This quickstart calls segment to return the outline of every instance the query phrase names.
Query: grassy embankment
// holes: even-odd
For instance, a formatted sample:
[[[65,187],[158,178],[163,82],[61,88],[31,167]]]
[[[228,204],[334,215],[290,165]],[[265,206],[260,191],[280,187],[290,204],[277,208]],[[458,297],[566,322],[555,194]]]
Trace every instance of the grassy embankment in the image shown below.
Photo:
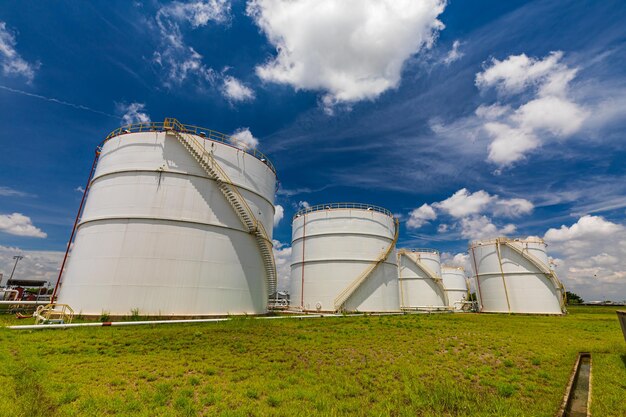
[[[564,317],[459,314],[353,317],[298,320],[267,320],[237,319],[223,323],[26,331],[0,330],[0,416],[81,416],[115,414],[127,416],[182,415],[213,415],[236,416],[271,415],[298,416],[328,415],[433,416],[553,416],[560,404],[577,352],[593,352],[593,415],[598,416],[626,416],[626,348],[613,307],[577,307]],[[0,324],[18,324],[16,319],[1,315]]]

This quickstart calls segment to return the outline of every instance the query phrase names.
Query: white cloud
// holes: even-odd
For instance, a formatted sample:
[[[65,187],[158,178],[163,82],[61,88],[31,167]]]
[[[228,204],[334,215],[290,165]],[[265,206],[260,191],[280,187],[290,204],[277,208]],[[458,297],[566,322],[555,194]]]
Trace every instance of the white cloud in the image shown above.
[[[151,120],[149,116],[146,112],[145,103],[140,103],[134,102],[129,104],[120,103],[116,103],[117,111],[121,116],[123,125],[138,123],[149,123]]]
[[[283,218],[284,216],[284,208],[280,205],[276,205],[275,208],[275,210],[273,222],[274,226],[277,226]]]
[[[28,193],[22,192],[6,186],[0,186],[0,196],[7,197],[25,197],[29,195]]]
[[[626,299],[626,227],[621,224],[612,222],[599,216],[586,215],[581,217],[571,226],[563,225],[559,228],[551,228],[545,233],[544,238],[549,245],[550,255],[557,257],[557,273],[568,289],[581,295],[587,300],[597,300],[608,299],[617,301]]]
[[[19,262],[15,270],[14,279],[24,279],[45,281],[49,281],[52,285],[56,282],[60,265],[64,252],[58,251],[47,251],[25,250],[14,247],[9,247],[0,245],[0,271],[4,276],[3,283],[6,284],[15,263],[13,256],[18,255],[25,256]]]
[[[502,199],[496,196],[494,204],[493,211],[494,216],[513,217],[519,217],[523,215],[530,214],[534,209],[534,204],[527,200],[522,198]]]
[[[568,97],[570,83],[576,75],[577,69],[573,69],[561,62],[563,56],[563,52],[553,52],[541,60],[527,57],[525,54],[513,55],[502,61],[493,58],[481,73],[476,74],[475,83],[482,90],[495,87],[505,101],[511,99],[512,95],[522,93],[530,94],[531,98],[526,100],[516,109],[512,110],[510,105],[499,101],[492,105],[481,105],[476,110],[477,117],[485,121],[483,128],[492,141],[489,147],[488,160],[502,167],[509,166],[522,159],[530,152],[539,147],[548,137],[565,138],[578,132],[589,115],[588,111]]]
[[[306,209],[310,207],[310,204],[306,201],[299,201],[297,205],[297,208],[300,209]]]
[[[174,2],[159,9],[156,15],[156,22],[161,40],[161,47],[153,55],[153,62],[163,68],[165,72],[164,79],[164,86],[171,87],[179,85],[192,77],[200,84],[207,82],[211,84],[215,83],[217,75],[213,69],[206,66],[202,61],[202,56],[192,47],[185,44],[179,23],[187,23],[193,28],[204,26],[210,22],[225,23],[230,20],[230,2],[223,0],[211,0],[209,1],[197,1],[189,3]]]
[[[282,243],[277,240],[273,240],[274,245],[273,249],[278,279],[277,287],[279,291],[289,290],[290,284],[289,286],[291,271],[291,258],[292,248],[286,244]]]
[[[471,273],[472,269],[471,268],[470,258],[468,253],[466,252],[461,253],[453,254],[449,252],[442,252],[441,255],[441,261],[442,265],[462,267],[464,268],[466,272]]]
[[[458,50],[460,49],[461,43],[459,40],[454,40],[453,44],[451,49],[443,60],[443,62],[447,65],[451,64],[451,63],[456,61],[463,57],[464,54]]]
[[[461,219],[461,237],[469,239],[478,239],[491,238],[499,236],[506,236],[516,232],[516,226],[512,224],[508,224],[501,228],[494,225],[488,217],[483,215],[484,216],[472,216]]]
[[[250,101],[254,100],[255,96],[254,91],[250,88],[245,85],[240,81],[234,77],[228,75],[223,78],[222,93],[230,102],[241,102]]]
[[[476,214],[482,212],[493,200],[495,198],[483,190],[472,193],[470,193],[467,189],[463,188],[454,193],[451,197],[438,203],[434,203],[433,207],[442,210],[453,217],[458,218],[465,217],[472,214]]]
[[[547,231],[544,237],[547,241],[556,242],[561,242],[571,240],[592,240],[604,238],[624,230],[624,226],[606,220],[600,216],[585,215],[570,227],[563,225],[558,229],[552,228]]]
[[[208,1],[195,1],[187,3],[173,2],[161,9],[161,13],[179,21],[187,21],[194,28],[205,26],[211,21],[218,23],[223,23],[230,20],[230,0],[210,0]]]
[[[3,74],[7,76],[17,75],[26,78],[27,82],[32,82],[34,78],[36,70],[40,67],[40,63],[30,63],[23,59],[16,50],[15,47],[17,43],[14,34],[9,31],[5,22],[0,21],[0,61],[2,65]]]
[[[562,52],[559,51],[551,53],[541,61],[534,58],[530,58],[524,54],[516,55],[512,55],[503,61],[493,58],[483,72],[477,74],[475,82],[479,88],[496,87],[498,91],[504,94],[518,93],[531,86],[544,83],[553,77],[557,80],[563,80],[563,71],[570,72],[566,66],[560,62],[563,56]]]
[[[85,192],[85,189],[81,186],[79,186],[74,189],[76,192],[83,193]]]
[[[443,0],[345,0],[338,2],[334,0],[250,0],[247,5],[247,12],[266,35],[270,43],[276,47],[277,56],[266,63],[256,68],[257,76],[266,81],[291,85],[296,89],[319,90],[326,92],[322,100],[327,109],[338,103],[350,103],[366,99],[374,99],[384,92],[399,85],[404,62],[422,49],[431,47],[443,25],[437,18],[443,11],[447,2]]]
[[[29,237],[46,238],[47,234],[40,229],[34,226],[30,218],[20,213],[15,213],[11,214],[0,214],[0,232],[8,233],[13,235]]]
[[[246,148],[256,148],[259,144],[258,139],[253,136],[249,128],[245,127],[246,128],[240,128],[238,129],[230,136],[235,139],[237,143]]]
[[[406,224],[409,229],[417,229],[427,223],[431,220],[436,220],[437,216],[434,210],[431,206],[427,204],[423,204],[423,205],[415,209],[410,212],[410,216]]]

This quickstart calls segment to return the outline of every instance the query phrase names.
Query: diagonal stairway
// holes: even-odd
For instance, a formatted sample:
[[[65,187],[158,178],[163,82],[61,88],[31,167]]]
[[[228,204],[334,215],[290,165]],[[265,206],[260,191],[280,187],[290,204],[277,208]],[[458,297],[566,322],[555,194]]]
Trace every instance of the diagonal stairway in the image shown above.
[[[340,311],[344,306],[349,297],[358,289],[380,264],[386,260],[391,253],[397,242],[399,233],[399,224],[398,219],[394,218],[394,223],[395,229],[393,241],[389,245],[374,262],[339,294],[334,301],[335,311]]]
[[[437,275],[434,271],[427,267],[424,263],[420,261],[418,253],[416,257],[410,256],[415,253],[403,249],[399,252],[399,256],[404,255],[409,259],[419,268],[425,273],[427,277],[434,281],[440,290],[443,296],[444,303],[447,307],[449,305],[449,301],[448,296],[441,277]],[[399,285],[402,285],[401,281]]]
[[[202,167],[208,175],[212,178],[249,233],[253,235],[259,249],[263,261],[268,288],[268,296],[276,292],[277,276],[272,242],[262,223],[256,217],[243,196],[224,170],[215,159],[212,153],[207,151],[199,140],[193,135],[186,133],[185,126],[173,118],[166,118],[164,124],[166,133],[172,135],[177,139]]]
[[[518,246],[512,241],[508,239],[498,238],[499,243],[508,247],[526,259],[538,268],[540,272],[544,274],[552,283],[557,291],[559,291],[560,295],[559,299],[561,310],[565,313],[566,310],[565,305],[566,293],[565,288],[556,274],[556,272],[543,262],[532,254],[522,246]]]

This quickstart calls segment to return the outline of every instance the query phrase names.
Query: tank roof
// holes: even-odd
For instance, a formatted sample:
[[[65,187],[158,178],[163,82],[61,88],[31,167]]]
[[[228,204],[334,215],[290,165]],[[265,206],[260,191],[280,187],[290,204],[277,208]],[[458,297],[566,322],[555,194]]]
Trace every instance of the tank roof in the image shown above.
[[[483,245],[495,244],[497,242],[511,242],[530,243],[534,243],[545,244],[544,240],[538,237],[515,238],[501,237],[497,237],[495,238],[479,240],[470,242],[469,247],[470,248]]]
[[[222,143],[236,148],[254,157],[264,163],[276,174],[276,170],[273,164],[266,155],[255,148],[251,148],[241,141],[233,137],[214,130],[192,125],[178,124],[184,128],[179,128],[175,125],[165,122],[150,122],[130,124],[122,126],[112,131],[105,139],[100,146],[112,138],[129,133],[156,132],[161,132],[173,129],[180,133],[195,135],[205,140],[209,140]]]
[[[348,209],[354,209],[368,211],[373,211],[377,212],[382,213],[391,217],[394,217],[392,213],[387,209],[377,206],[368,204],[360,203],[330,203],[326,204],[320,204],[313,206],[307,207],[300,210],[294,215],[294,219],[308,213],[327,210]]]

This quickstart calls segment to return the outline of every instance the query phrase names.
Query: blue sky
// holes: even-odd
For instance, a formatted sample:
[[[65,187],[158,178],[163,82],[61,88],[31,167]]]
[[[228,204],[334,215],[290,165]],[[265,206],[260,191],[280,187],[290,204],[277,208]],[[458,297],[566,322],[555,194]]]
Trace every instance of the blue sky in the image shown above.
[[[9,273],[13,254],[26,253],[19,275],[53,278],[78,206],[96,145],[124,120],[176,118],[184,122],[256,139],[277,167],[280,185],[276,203],[285,210],[275,229],[279,262],[284,271],[289,262],[290,219],[300,205],[342,201],[366,202],[386,207],[402,218],[400,246],[439,248],[449,262],[468,264],[464,254],[469,240],[500,235],[545,237],[564,284],[587,299],[626,299],[626,133],[626,5],[621,1],[443,1],[343,2],[302,0],[286,3],[276,0],[232,1],[214,0],[187,3],[147,1],[55,2],[22,1],[5,3],[0,11],[0,95],[2,127],[0,161],[0,272]]]

